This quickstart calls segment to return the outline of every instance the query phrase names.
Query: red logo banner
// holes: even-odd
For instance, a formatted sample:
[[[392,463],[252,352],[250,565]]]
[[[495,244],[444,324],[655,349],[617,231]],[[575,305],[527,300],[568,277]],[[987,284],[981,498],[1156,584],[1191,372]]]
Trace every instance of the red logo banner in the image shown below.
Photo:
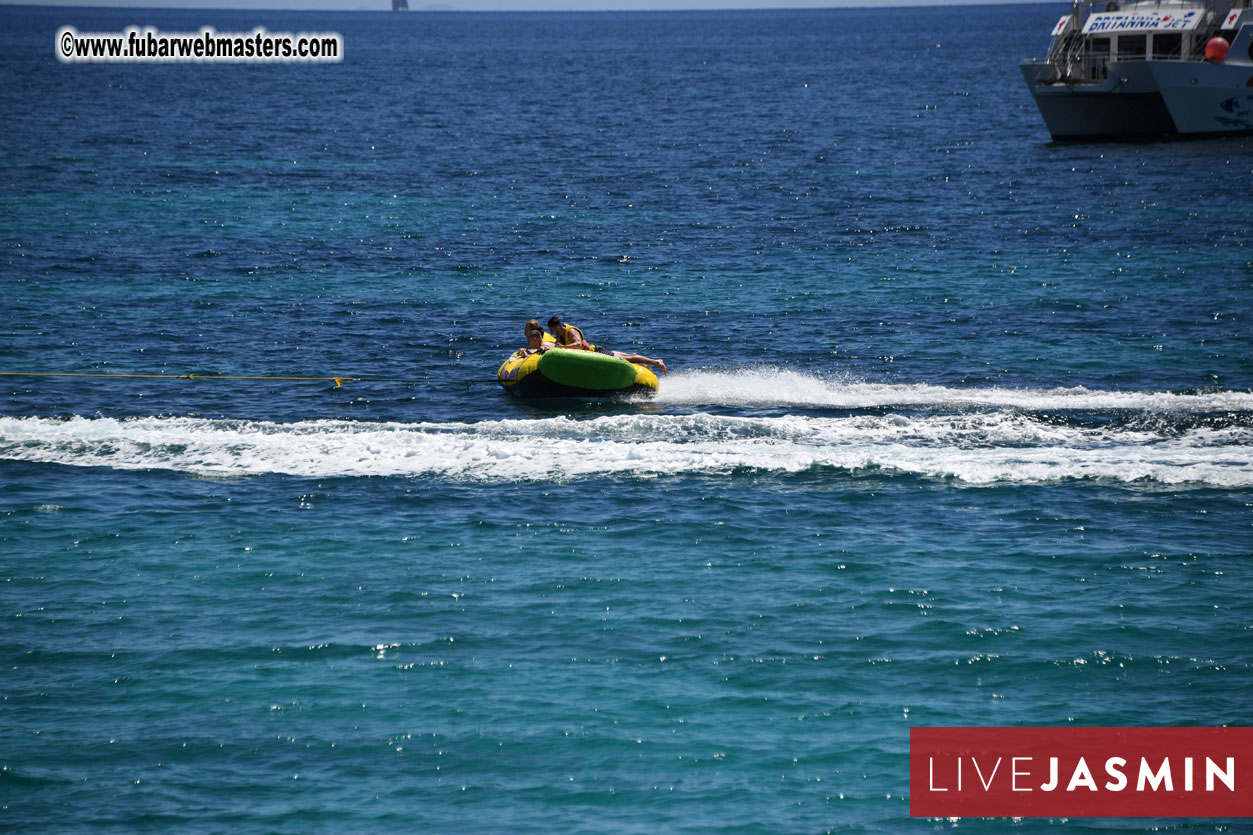
[[[1038,727],[940,728],[913,727],[910,731],[910,815],[923,817],[1253,817],[1253,728]]]

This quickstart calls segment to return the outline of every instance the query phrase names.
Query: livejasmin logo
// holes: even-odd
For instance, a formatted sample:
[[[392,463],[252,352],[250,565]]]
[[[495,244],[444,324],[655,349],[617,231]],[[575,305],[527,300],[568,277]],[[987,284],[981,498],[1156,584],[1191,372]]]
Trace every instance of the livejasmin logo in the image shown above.
[[[911,728],[910,799],[912,816],[937,817],[986,816],[1026,817],[1035,816],[1150,817],[1168,816],[1253,817],[1253,728]]]
[[[1012,791],[1057,791],[1061,785],[1059,757],[1049,757],[1049,780],[1035,787],[1029,781],[1033,773],[1029,769],[1034,761],[1034,757],[1013,757],[1009,777]],[[1174,791],[1171,761],[1168,757],[1163,759],[1155,771],[1148,759],[1141,757],[1135,791],[1157,790]],[[1205,771],[1205,791],[1213,792],[1216,777],[1230,791],[1235,791],[1235,757],[1226,757],[1226,765],[1222,768],[1207,756]],[[1080,756],[1063,791],[1071,792],[1083,789],[1094,791],[1100,790],[1085,758]],[[1121,757],[1109,757],[1104,763],[1105,772],[1113,779],[1102,784],[1105,791],[1125,791],[1129,784],[1125,771],[1128,761]],[[986,779],[977,756],[970,756],[969,761],[985,791],[989,791],[1005,758],[997,756]],[[1183,790],[1194,791],[1194,757],[1183,757]],[[950,791],[948,787],[935,785],[935,757],[928,757],[931,772],[930,791]],[[963,791],[963,757],[958,756],[956,763],[956,791]]]

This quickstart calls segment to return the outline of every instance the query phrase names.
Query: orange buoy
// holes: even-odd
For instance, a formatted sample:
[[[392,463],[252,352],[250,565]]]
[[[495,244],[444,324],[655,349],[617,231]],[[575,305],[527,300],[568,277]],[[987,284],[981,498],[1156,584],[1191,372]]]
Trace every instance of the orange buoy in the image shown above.
[[[1225,60],[1229,52],[1230,46],[1229,42],[1224,38],[1219,36],[1213,38],[1207,42],[1205,50],[1205,56],[1206,60],[1216,62],[1221,62]]]

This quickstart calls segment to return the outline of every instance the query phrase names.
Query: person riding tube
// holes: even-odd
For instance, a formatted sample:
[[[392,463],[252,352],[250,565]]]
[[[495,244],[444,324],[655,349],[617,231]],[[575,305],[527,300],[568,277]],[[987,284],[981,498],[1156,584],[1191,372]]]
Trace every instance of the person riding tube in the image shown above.
[[[616,351],[593,345],[586,340],[581,330],[574,325],[566,324],[558,316],[553,316],[548,321],[548,326],[555,338],[557,346],[569,349],[591,351],[606,354],[632,363],[660,369],[663,374],[669,374],[663,360],[650,358],[640,354]]]

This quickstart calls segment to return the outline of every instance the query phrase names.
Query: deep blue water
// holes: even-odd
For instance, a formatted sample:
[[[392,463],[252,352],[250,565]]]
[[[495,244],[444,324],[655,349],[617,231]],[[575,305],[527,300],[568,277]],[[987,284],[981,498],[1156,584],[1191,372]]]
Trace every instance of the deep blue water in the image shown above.
[[[369,377],[349,382],[0,377],[0,826],[32,830],[681,832],[1222,830],[1232,820],[927,821],[908,818],[910,725],[1253,725],[1253,139],[1054,145],[1019,77],[1017,59],[1044,53],[1057,5],[794,12],[587,14],[336,14],[1,8],[0,372]],[[522,321],[556,313],[582,326],[594,341],[665,358],[672,371],[653,402],[522,404],[485,380],[522,340]],[[157,29],[342,33],[342,65],[58,64],[52,40],[63,24],[85,32]]]

